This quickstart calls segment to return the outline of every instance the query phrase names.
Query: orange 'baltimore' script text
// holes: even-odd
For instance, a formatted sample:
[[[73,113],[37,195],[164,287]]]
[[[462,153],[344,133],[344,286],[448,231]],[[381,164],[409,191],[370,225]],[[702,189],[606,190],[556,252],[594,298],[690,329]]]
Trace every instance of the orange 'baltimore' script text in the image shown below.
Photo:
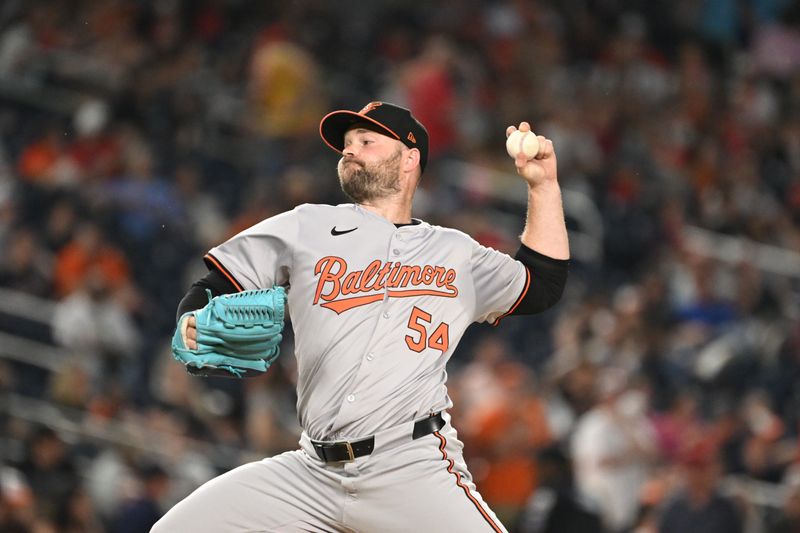
[[[380,301],[384,298],[384,288],[389,297],[435,296],[452,298],[458,295],[458,289],[453,285],[457,275],[454,269],[441,266],[421,265],[404,265],[399,262],[383,262],[377,259],[371,262],[362,270],[349,271],[346,261],[339,257],[327,256],[320,259],[315,265],[315,275],[319,275],[313,305],[322,300],[321,306],[332,310],[339,314],[352,308]]]

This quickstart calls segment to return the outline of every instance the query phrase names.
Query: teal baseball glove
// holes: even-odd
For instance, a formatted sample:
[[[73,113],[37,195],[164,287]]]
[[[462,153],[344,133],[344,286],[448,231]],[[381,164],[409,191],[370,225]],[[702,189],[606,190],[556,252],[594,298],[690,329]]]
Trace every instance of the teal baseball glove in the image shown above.
[[[268,289],[252,290],[212,297],[208,290],[209,302],[203,309],[184,314],[180,319],[172,340],[172,352],[175,359],[184,364],[188,372],[194,375],[205,376],[235,377],[239,378],[260,375],[266,371],[279,354],[279,345],[282,339],[286,294],[284,288],[279,286]],[[197,349],[191,350],[186,347],[183,336],[182,325],[189,315],[195,315],[197,335]]]

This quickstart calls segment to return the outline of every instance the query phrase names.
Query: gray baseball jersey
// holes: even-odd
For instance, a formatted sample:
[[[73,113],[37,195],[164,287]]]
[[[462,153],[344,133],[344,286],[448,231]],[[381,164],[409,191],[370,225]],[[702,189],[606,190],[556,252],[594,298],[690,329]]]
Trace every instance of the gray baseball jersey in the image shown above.
[[[297,406],[301,425],[313,440],[356,439],[452,406],[446,390],[446,364],[467,327],[473,322],[496,321],[520,300],[529,283],[527,269],[509,256],[483,246],[464,233],[423,222],[399,227],[362,207],[350,204],[335,206],[306,204],[257,224],[210,251],[206,259],[215,263],[245,290],[281,285],[288,286],[288,309],[295,335],[295,352],[298,367]]]
[[[446,388],[446,364],[468,325],[475,321],[495,322],[511,311],[525,295],[530,281],[527,268],[507,255],[482,246],[464,233],[418,221],[400,227],[358,205],[303,205],[257,224],[210,251],[206,258],[240,290],[288,286],[289,312],[294,330],[298,375],[298,412],[303,430],[299,450],[244,465],[206,483],[172,509],[153,527],[153,532],[293,531],[400,532],[412,530],[466,532],[506,531],[478,493],[463,459],[462,445],[446,411],[451,405]],[[325,462],[316,454],[313,441],[355,441],[366,436],[375,439],[372,453],[342,462]],[[416,423],[441,410],[445,425],[439,430],[414,438]]]

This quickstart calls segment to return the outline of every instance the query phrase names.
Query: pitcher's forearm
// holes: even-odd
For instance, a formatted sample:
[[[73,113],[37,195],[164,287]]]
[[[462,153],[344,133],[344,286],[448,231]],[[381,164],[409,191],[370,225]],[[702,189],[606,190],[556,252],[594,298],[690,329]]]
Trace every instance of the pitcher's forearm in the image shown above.
[[[557,181],[538,184],[532,187],[528,186],[528,207],[525,227],[521,237],[522,243],[534,250],[553,259],[568,259],[570,256],[568,240],[563,208],[561,191]]]

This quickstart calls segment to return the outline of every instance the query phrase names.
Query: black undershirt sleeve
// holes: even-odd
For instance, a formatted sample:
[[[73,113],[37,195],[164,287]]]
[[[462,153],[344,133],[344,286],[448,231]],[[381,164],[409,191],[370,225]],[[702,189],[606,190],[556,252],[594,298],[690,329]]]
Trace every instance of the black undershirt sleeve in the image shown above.
[[[187,292],[181,301],[178,306],[177,315],[178,320],[184,314],[188,312],[203,308],[208,302],[207,289],[211,291],[213,297],[225,294],[229,294],[239,292],[232,282],[215,269],[211,269],[207,275],[194,283]]]
[[[527,247],[523,243],[514,257],[526,266],[531,277],[528,291],[510,315],[524,315],[538,313],[550,308],[558,302],[562,295],[566,282],[568,270],[569,260],[561,260],[552,258],[539,253]]]

